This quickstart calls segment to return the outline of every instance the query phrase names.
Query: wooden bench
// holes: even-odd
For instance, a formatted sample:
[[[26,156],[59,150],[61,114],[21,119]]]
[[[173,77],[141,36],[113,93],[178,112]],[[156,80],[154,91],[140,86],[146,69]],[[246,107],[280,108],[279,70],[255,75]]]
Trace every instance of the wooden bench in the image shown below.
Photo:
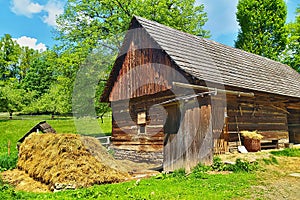
[[[278,149],[278,139],[266,139],[268,140],[264,139],[266,140],[261,140],[261,149]]]
[[[101,143],[101,144],[105,146],[108,145],[106,146],[110,145],[111,141],[111,136],[105,136],[101,137],[96,137],[96,139],[98,139]]]

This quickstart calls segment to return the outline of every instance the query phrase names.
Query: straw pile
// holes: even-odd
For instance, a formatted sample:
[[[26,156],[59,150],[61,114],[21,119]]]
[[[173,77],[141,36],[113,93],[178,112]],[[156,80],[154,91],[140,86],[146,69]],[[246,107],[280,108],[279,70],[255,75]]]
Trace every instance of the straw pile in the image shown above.
[[[2,177],[3,181],[8,183],[14,186],[15,187],[14,189],[18,191],[34,192],[41,193],[49,192],[50,191],[48,186],[47,185],[33,179],[27,174],[23,171],[16,169],[12,170],[10,170],[2,172]]]
[[[67,186],[72,188],[87,187],[96,184],[113,183],[122,181],[128,178],[128,175],[125,169],[118,167],[118,163],[109,155],[104,147],[94,138],[70,134],[32,134],[20,145],[18,165],[17,165],[20,170],[24,170],[29,176],[47,185],[53,190],[59,185]]]

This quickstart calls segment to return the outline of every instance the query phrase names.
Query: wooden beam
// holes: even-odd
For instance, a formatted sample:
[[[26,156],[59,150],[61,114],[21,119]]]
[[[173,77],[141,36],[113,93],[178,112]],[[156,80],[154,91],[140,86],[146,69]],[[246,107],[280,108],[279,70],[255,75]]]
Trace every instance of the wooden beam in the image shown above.
[[[173,86],[175,86],[185,88],[197,89],[201,90],[210,91],[216,91],[218,93],[224,93],[230,95],[237,95],[239,97],[243,96],[246,97],[254,97],[254,93],[248,93],[237,91],[228,90],[224,90],[220,89],[207,87],[198,85],[189,84],[177,82],[172,82]]]
[[[287,114],[289,114],[291,113],[286,110],[280,107],[273,105],[270,106],[278,110],[280,110]]]

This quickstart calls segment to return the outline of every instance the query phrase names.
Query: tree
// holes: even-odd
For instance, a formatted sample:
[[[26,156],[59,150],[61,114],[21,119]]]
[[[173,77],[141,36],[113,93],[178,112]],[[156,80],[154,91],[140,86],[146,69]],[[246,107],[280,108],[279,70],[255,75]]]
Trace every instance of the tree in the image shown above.
[[[239,0],[236,14],[237,18],[240,28],[237,39],[235,42],[235,47],[242,49],[249,52],[253,53],[276,60],[278,60],[281,52],[285,49],[287,40],[287,35],[286,31],[285,24],[287,13],[287,9],[284,0]]]
[[[292,67],[299,72],[300,72],[300,4],[296,11],[296,18],[294,22],[287,24],[288,36],[288,41],[286,50],[283,53],[283,62],[287,64]]]
[[[195,7],[195,0],[133,0],[129,1],[125,0],[92,0],[86,1],[68,0],[64,13],[58,18],[58,39],[70,45],[81,45],[84,43],[92,46],[92,47],[100,41],[109,38],[113,38],[117,35],[122,33],[127,30],[129,23],[134,14],[136,15],[147,18],[186,32],[199,36],[208,37],[209,32],[202,29],[207,19],[203,4]]]
[[[18,77],[20,82],[25,78],[27,73],[30,69],[33,62],[35,58],[39,56],[39,52],[35,50],[31,49],[28,47],[22,47],[21,50],[19,57],[19,73]]]
[[[30,92],[26,92],[18,87],[19,84],[13,81],[9,81],[4,84],[3,81],[0,87],[0,97],[1,101],[0,106],[0,111],[3,112],[8,112],[11,120],[14,112],[16,112],[20,111],[30,103],[32,98],[34,94]]]
[[[105,85],[103,81],[107,76],[108,71],[105,70],[107,66],[113,63],[113,57],[111,56],[112,52],[111,51],[103,50],[106,48],[100,48],[91,52],[78,71],[76,77],[72,98],[73,112],[76,117],[92,116],[95,117],[96,115],[100,117],[103,123],[103,118],[104,114],[110,110],[108,104],[100,103],[99,100]]]
[[[75,87],[80,88],[91,82],[94,84],[95,80],[87,75],[87,79],[81,79],[81,85],[78,85],[75,80],[76,73],[81,67],[85,67],[85,60],[89,54],[93,56],[95,48],[101,55],[99,62],[102,69],[91,67],[87,73],[90,75],[95,75],[95,69],[104,73],[96,75],[99,79],[107,79],[108,75],[107,69],[111,69],[110,68],[123,39],[122,34],[126,31],[133,16],[137,15],[198,36],[209,37],[209,32],[202,28],[207,20],[203,5],[195,6],[195,0],[133,0],[129,1],[125,0],[84,0],[80,1],[76,0],[68,0],[64,12],[58,19],[57,39],[62,42],[61,48],[58,49],[63,52],[61,58],[63,65],[60,71],[71,80],[75,81]],[[99,103],[99,98],[105,84],[101,82],[97,85],[92,87],[84,93],[77,92],[73,93],[73,110],[79,110],[84,115],[87,113],[92,113],[90,105],[93,104],[96,111],[100,117],[110,109],[107,105]],[[111,61],[103,64],[102,60]],[[111,53],[107,57],[107,51]],[[80,99],[85,102],[79,103]],[[109,46],[106,50],[102,48]],[[108,46],[106,41],[110,41]]]
[[[9,34],[5,34],[0,40],[0,80],[7,80],[11,78],[17,78],[17,77],[19,73],[19,57],[21,49],[19,45],[15,42]]]
[[[52,120],[54,117],[54,115],[59,114],[67,114],[71,112],[71,105],[72,105],[70,97],[71,96],[69,88],[72,83],[70,83],[68,79],[60,78],[58,78],[57,82],[53,83],[50,88],[48,92],[43,94],[41,97],[34,101],[22,111],[25,113],[30,114],[36,113],[41,114],[49,113],[52,114]]]
[[[25,59],[26,63],[26,65],[30,65],[27,67],[26,74],[24,71],[25,76],[22,81],[22,87],[27,91],[35,91],[37,95],[37,96],[41,96],[48,91],[53,81],[54,81],[56,77],[55,66],[56,68],[57,54],[51,50],[47,50],[47,51],[33,55],[29,58]]]

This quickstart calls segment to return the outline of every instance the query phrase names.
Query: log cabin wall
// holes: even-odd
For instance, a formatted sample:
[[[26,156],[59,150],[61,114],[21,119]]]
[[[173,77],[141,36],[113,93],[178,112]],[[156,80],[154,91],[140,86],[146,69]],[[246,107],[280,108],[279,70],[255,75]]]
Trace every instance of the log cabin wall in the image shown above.
[[[164,126],[169,114],[163,106],[158,104],[174,98],[174,95],[172,91],[167,91],[151,95],[146,95],[142,97],[130,99],[130,101],[124,100],[112,102],[113,107],[112,132],[112,147],[115,151],[114,157],[118,159],[128,159],[137,162],[145,162],[159,164],[163,164],[163,144],[165,135],[164,132],[165,127]],[[138,124],[138,113],[142,113],[146,112],[146,120],[145,124]],[[172,119],[171,121],[172,125],[174,122]],[[143,132],[140,132],[142,128]]]
[[[164,130],[164,126],[167,114],[163,107],[156,105],[168,99],[174,98],[174,94],[170,91],[166,91],[163,96],[162,93],[160,93],[153,95],[149,95],[142,97],[138,98],[134,98],[129,101],[125,100],[118,101],[116,102],[112,102],[114,109],[113,109],[112,132],[112,143],[116,149],[121,149],[140,151],[157,152],[162,152],[163,146]],[[145,119],[146,119],[145,123],[138,124],[138,113],[146,113]]]
[[[300,108],[296,109],[288,109],[289,114],[288,115],[288,127],[289,133],[290,143],[299,144],[300,144]]]
[[[111,72],[113,78],[115,75],[115,81],[111,86],[111,91],[108,97],[113,109],[112,132],[112,142],[113,146],[120,156],[121,160],[121,154],[127,154],[123,151],[134,151],[136,154],[144,152],[153,152],[162,153],[163,149],[164,127],[164,111],[159,107],[153,106],[159,103],[174,98],[174,95],[171,90],[173,81],[187,82],[191,76],[179,69],[166,53],[151,38],[143,29],[136,29],[126,36],[124,47],[125,51],[122,55],[117,58],[115,69],[119,68],[118,73]],[[145,123],[139,123],[138,117],[146,115]],[[151,107],[151,117],[148,115]]]
[[[111,90],[109,98],[110,102],[140,97],[142,96],[154,94],[169,90],[172,88],[172,81],[180,81],[185,82],[188,77],[185,72],[179,69],[166,53],[157,44],[148,34],[144,29],[135,29],[127,37],[124,49],[127,49],[123,55],[118,57],[116,63],[120,65],[120,69],[116,76],[116,80]]]
[[[229,96],[227,98],[227,109],[229,138],[229,142],[238,141],[238,136],[237,132],[245,130],[252,131],[258,130],[257,131],[264,136],[263,140],[278,140],[279,144],[289,143],[288,127],[287,118],[288,112],[285,104],[284,103],[284,98],[276,96],[271,94],[260,93],[256,92],[254,98],[237,97]]]

